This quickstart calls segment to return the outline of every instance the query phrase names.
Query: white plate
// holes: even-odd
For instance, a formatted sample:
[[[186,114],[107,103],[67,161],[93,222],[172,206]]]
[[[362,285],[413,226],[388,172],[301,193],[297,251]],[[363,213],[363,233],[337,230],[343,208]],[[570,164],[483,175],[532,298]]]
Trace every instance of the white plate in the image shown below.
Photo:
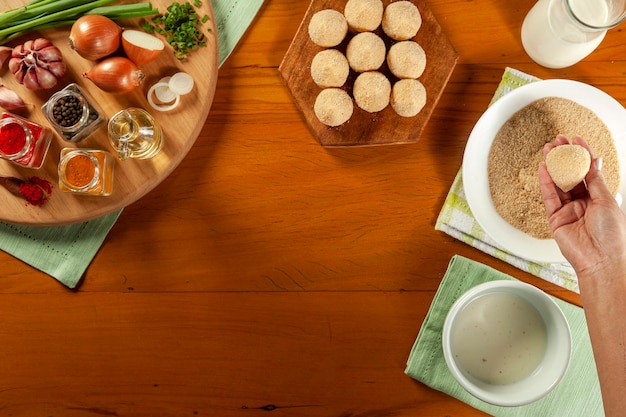
[[[503,249],[522,258],[541,263],[567,263],[554,239],[536,239],[514,227],[501,217],[495,209],[490,193],[488,177],[488,157],[492,143],[501,126],[516,112],[533,101],[546,97],[560,97],[572,100],[592,110],[606,125],[614,138],[619,157],[621,181],[619,191],[622,196],[626,196],[626,109],[617,101],[599,89],[583,83],[569,80],[544,80],[522,86],[505,95],[493,104],[480,118],[470,134],[464,155],[462,171],[465,194],[471,210],[479,224]],[[622,205],[623,212],[626,205]]]

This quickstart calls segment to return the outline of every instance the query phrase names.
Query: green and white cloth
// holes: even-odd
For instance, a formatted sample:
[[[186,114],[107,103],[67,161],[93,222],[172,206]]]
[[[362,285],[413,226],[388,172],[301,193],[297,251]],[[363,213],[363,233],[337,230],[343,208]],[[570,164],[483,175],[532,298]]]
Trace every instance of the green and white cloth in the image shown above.
[[[442,231],[461,241],[527,272],[574,292],[579,292],[576,274],[570,265],[557,263],[553,264],[538,263],[521,258],[508,252],[497,244],[481,227],[476,220],[470,209],[464,193],[462,174],[461,168],[455,178],[436,223],[435,229]],[[539,80],[540,79],[511,68],[506,68],[501,81],[490,104],[494,103],[500,98],[517,87]]]
[[[443,355],[442,336],[443,325],[448,312],[458,297],[471,288],[484,282],[514,278],[487,266],[457,255],[453,257],[444,276],[410,353],[405,373],[432,388],[446,393],[476,408],[496,417],[600,417],[604,416],[600,387],[585,318],[584,312],[581,308],[559,299],[554,298],[566,317],[570,327],[572,338],[572,352],[571,361],[565,376],[557,386],[545,397],[533,403],[517,407],[503,407],[491,405],[476,398],[466,392],[454,378],[448,369]]]
[[[24,226],[0,222],[0,249],[48,274],[69,288],[75,288],[99,249],[110,230],[117,220],[122,210],[88,222],[64,226],[41,227],[33,226]],[[219,66],[223,63],[233,50],[251,23],[263,4],[263,0],[212,0],[218,34],[219,54]]]

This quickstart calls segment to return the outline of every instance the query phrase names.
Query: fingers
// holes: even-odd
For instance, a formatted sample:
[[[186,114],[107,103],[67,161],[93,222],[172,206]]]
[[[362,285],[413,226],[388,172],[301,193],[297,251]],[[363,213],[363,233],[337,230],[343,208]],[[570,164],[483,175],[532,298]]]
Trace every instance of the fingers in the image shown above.
[[[548,172],[545,162],[541,162],[539,166],[538,175],[541,193],[548,218],[549,218],[562,207],[563,203],[559,192]]]
[[[570,143],[582,146],[588,151],[591,157],[591,165],[588,173],[585,179],[585,184],[581,183],[568,193],[564,193],[556,187],[547,170],[545,162],[542,162],[539,167],[539,180],[542,196],[548,217],[558,210],[566,203],[577,198],[584,198],[587,194],[593,199],[602,199],[613,200],[611,193],[606,184],[601,170],[602,158],[594,158],[594,153],[584,139],[578,136],[573,137],[571,143],[564,135],[557,135],[554,142],[546,144],[543,149],[544,158],[554,147]]]
[[[570,144],[570,142],[568,138],[563,135],[560,135],[560,134],[556,136],[554,143],[557,146],[566,144]]]
[[[602,198],[603,199],[613,200],[614,199],[612,195],[605,182],[601,169],[602,160],[603,159],[599,158],[592,161],[590,170],[585,179],[590,197],[594,199]]]
[[[584,147],[588,151],[590,155],[592,160],[594,159],[594,154],[592,149],[591,148],[584,139],[579,136],[575,136],[572,140],[572,144],[575,144]]]
[[[557,135],[553,143],[546,143],[543,149],[543,152],[544,160],[547,155],[554,147],[567,144],[570,144],[570,142],[566,136],[558,134],[560,135]],[[578,139],[582,140],[581,138]]]
[[[574,136],[571,141],[563,135],[558,134],[553,143],[549,143],[544,146],[543,151],[544,159],[546,158],[548,153],[553,149],[558,146],[569,144],[575,144],[583,147],[590,153],[591,165],[593,162],[593,151],[583,138],[579,136]],[[586,185],[582,182],[567,193],[564,193],[557,189],[557,193],[558,193],[562,203],[573,200],[583,198],[588,194]]]

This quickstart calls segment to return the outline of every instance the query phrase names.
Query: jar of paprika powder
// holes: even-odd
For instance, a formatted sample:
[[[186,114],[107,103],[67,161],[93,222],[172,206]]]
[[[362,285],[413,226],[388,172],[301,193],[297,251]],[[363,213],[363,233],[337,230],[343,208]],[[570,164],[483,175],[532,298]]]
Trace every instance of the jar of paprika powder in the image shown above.
[[[64,192],[68,192],[87,195],[103,196],[107,196],[112,193],[113,181],[113,160],[111,155],[107,152],[100,150],[66,148],[61,151],[61,160],[58,168],[59,182],[59,189]]]
[[[3,112],[0,118],[0,157],[21,166],[31,168],[40,168],[43,164],[46,155],[51,141],[51,131],[41,126],[26,119],[7,112]]]

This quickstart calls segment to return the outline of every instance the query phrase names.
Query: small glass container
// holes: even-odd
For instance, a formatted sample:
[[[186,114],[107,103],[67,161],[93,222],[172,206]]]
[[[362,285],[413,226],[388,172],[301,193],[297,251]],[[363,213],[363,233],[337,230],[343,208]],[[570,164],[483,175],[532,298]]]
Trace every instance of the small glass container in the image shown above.
[[[50,98],[42,107],[43,112],[51,125],[62,138],[67,141],[77,143],[84,139],[94,132],[105,123],[105,119],[100,115],[104,114],[92,104],[93,100],[76,84],[72,83],[54,94]]]
[[[50,145],[52,135],[50,130],[26,119],[7,112],[4,112],[0,118],[0,157],[23,167],[39,169],[42,165]]]
[[[64,192],[67,192],[86,195],[103,196],[107,196],[112,193],[113,183],[113,173],[114,161],[112,157],[108,152],[100,150],[68,148],[64,148],[61,152],[60,162],[58,167],[59,183],[59,189]]]
[[[151,158],[157,154],[162,146],[163,138],[162,131],[151,114],[143,109],[131,107],[120,111],[113,116],[109,121],[108,126],[108,133],[110,144],[117,153],[120,160],[124,160],[129,158],[144,159]]]

